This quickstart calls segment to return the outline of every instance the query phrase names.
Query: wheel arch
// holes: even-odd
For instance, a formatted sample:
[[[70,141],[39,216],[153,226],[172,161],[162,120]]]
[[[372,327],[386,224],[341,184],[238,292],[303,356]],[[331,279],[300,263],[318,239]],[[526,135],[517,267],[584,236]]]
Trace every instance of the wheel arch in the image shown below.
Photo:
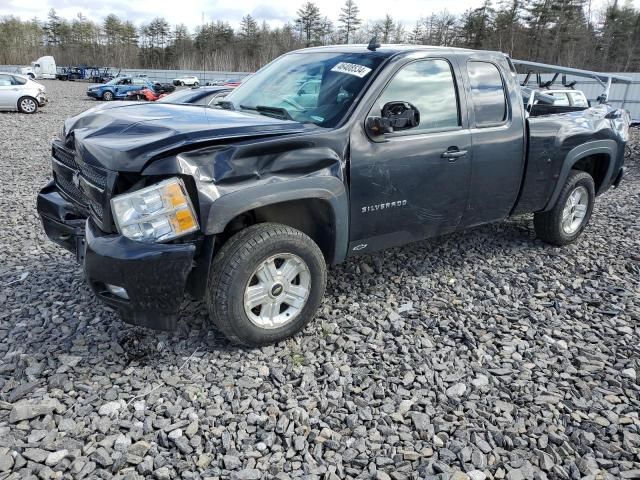
[[[240,190],[220,197],[211,204],[204,227],[204,234],[215,235],[223,241],[234,233],[254,223],[272,222],[279,223],[298,229],[312,238],[319,246],[329,264],[340,263],[346,256],[348,241],[348,199],[345,187],[341,180],[335,177],[312,177],[274,184],[266,184]]]
[[[616,141],[612,140],[598,140],[587,142],[570,150],[563,163],[553,192],[544,210],[547,211],[553,208],[559,196],[571,170],[578,170],[587,172],[593,177],[596,191],[596,195],[603,193],[611,183],[613,176],[613,170],[615,165],[618,152],[618,145]]]

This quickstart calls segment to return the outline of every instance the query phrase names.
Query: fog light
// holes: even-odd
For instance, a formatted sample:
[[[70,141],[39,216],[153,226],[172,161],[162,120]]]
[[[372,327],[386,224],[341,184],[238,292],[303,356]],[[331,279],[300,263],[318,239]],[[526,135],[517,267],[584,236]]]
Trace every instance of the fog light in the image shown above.
[[[114,285],[109,284],[105,284],[106,287],[109,292],[110,293],[114,295],[123,299],[129,300],[129,298],[126,289],[122,287]]]

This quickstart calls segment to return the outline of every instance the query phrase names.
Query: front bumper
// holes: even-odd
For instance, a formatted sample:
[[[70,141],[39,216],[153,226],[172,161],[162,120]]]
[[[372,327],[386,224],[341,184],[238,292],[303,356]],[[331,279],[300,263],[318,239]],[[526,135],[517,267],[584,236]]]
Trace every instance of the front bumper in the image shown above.
[[[92,98],[97,99],[101,98],[100,93],[97,91],[89,91],[88,89],[87,93],[87,97],[88,96]]]
[[[162,330],[175,329],[179,308],[183,298],[188,278],[193,267],[196,248],[194,244],[151,244],[133,241],[118,234],[108,234],[103,232],[89,219],[84,218],[73,205],[62,197],[53,182],[42,189],[37,200],[37,207],[47,236],[53,241],[75,254],[84,271],[87,282],[100,300],[118,310],[127,323]],[[110,292],[107,285],[124,288],[128,298],[123,298]]]
[[[40,108],[41,107],[45,106],[48,102],[49,100],[46,94],[44,93],[42,93],[37,96],[37,100],[39,104]]]

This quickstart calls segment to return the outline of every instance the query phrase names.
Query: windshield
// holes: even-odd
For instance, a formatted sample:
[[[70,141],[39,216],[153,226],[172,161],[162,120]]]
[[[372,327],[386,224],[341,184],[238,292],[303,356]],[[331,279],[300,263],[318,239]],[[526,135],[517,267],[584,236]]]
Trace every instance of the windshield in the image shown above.
[[[232,108],[285,119],[290,119],[304,123],[312,123],[322,127],[333,127],[338,124],[372,75],[382,62],[385,57],[374,52],[363,51],[362,53],[294,53],[283,56],[268,65],[249,78],[228,96],[223,103]]]

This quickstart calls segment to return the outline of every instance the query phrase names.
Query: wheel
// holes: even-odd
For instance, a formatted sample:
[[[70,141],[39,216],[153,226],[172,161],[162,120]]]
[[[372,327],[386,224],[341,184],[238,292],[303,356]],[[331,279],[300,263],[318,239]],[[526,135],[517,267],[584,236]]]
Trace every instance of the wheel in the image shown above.
[[[595,197],[595,190],[593,178],[586,172],[573,170],[571,171],[554,207],[550,211],[535,213],[534,218],[534,225],[537,236],[542,240],[548,243],[560,246],[571,243],[577,239],[588,223],[592,213]]]
[[[196,87],[200,86],[199,85],[199,82],[194,82],[193,86]]]
[[[108,91],[107,91],[102,95],[102,99],[106,101],[111,101],[114,99],[114,95],[112,92]]]
[[[32,80],[36,79],[35,78],[35,75],[32,73],[28,73],[28,77]]]
[[[179,85],[181,86],[185,86],[185,83],[181,81],[180,83],[179,81]]]
[[[36,113],[38,109],[38,102],[34,98],[25,96],[20,98],[17,103],[18,109],[21,113],[30,114]]]
[[[246,228],[229,239],[214,258],[209,278],[207,296],[207,307],[211,321],[233,342],[248,346],[258,346],[280,341],[294,335],[311,320],[322,300],[326,284],[326,265],[321,251],[312,239],[298,230],[281,224],[263,223]]]

